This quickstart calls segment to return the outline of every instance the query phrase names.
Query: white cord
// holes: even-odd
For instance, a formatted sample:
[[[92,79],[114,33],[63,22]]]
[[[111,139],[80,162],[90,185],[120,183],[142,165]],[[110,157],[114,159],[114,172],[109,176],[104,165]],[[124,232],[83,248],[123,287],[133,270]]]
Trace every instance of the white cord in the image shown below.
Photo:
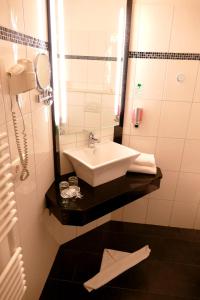
[[[13,123],[15,135],[16,143],[22,168],[22,170],[20,176],[20,180],[23,181],[24,181],[28,178],[30,174],[28,168],[28,146],[27,137],[25,129],[25,125],[23,116],[19,103],[19,97],[20,96],[16,95],[16,101],[18,105],[19,110],[22,118],[22,124],[23,126],[22,133],[24,156],[23,153],[20,142],[20,138],[18,128],[17,118],[16,113],[13,109],[12,98],[10,94],[11,106],[11,110]]]

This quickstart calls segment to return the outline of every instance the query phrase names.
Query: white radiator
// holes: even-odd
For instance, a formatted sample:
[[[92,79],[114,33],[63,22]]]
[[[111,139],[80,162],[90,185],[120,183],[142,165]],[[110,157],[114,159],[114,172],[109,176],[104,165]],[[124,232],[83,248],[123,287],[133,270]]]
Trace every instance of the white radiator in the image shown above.
[[[13,189],[14,185],[12,181],[12,173],[10,172],[11,166],[10,161],[9,146],[7,142],[7,134],[3,132],[0,136],[0,244],[5,242],[5,239],[7,239],[9,244],[10,256],[9,260],[6,264],[1,272],[0,277],[0,300],[20,300],[22,299],[26,289],[26,283],[22,255],[22,248],[15,245],[15,240],[13,237],[14,233],[15,225],[18,220],[17,215],[15,196]]]

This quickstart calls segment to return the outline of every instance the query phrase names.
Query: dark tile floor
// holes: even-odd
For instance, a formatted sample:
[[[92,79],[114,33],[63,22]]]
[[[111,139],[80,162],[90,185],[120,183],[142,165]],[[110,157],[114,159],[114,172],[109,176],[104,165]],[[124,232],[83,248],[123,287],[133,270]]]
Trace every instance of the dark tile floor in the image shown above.
[[[40,300],[88,300],[92,299],[99,300],[182,300],[187,300],[200,299],[200,231],[175,228],[111,221],[61,246],[59,250],[45,286],[41,295]],[[147,244],[149,245],[152,251],[149,258],[119,276],[111,281],[103,287],[93,292],[89,293],[83,288],[83,283],[93,276],[99,271],[103,251],[104,247],[123,251],[132,252]]]

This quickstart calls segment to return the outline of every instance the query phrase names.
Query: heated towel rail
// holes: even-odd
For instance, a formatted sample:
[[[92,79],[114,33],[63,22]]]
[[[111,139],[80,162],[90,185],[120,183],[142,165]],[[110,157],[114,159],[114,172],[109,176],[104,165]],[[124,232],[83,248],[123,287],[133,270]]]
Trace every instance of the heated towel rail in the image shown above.
[[[16,232],[15,230],[15,226],[18,220],[17,213],[15,198],[15,194],[13,190],[14,185],[12,181],[11,165],[10,160],[9,147],[7,133],[5,132],[0,134],[0,252],[1,255],[4,251],[3,245],[8,244],[9,253],[7,253],[7,259],[2,262],[1,260],[0,281],[0,300],[20,300],[22,299],[26,289],[26,283],[24,269],[23,265],[22,248],[16,245],[17,244],[15,236]]]

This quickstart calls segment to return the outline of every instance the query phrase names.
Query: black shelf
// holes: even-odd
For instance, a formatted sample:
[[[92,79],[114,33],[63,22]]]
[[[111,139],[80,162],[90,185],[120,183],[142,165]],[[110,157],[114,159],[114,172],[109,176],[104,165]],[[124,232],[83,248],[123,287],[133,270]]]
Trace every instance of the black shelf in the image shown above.
[[[60,195],[58,182],[54,182],[46,193],[46,204],[52,214],[64,225],[69,225],[82,226],[100,217],[117,209],[154,191],[160,187],[160,181],[162,177],[161,169],[157,168],[157,175],[152,175],[137,173],[128,173],[124,176],[96,187],[92,187],[79,178],[79,184],[83,198],[70,200],[68,204],[63,203],[63,199]],[[65,179],[72,174],[63,176]]]

